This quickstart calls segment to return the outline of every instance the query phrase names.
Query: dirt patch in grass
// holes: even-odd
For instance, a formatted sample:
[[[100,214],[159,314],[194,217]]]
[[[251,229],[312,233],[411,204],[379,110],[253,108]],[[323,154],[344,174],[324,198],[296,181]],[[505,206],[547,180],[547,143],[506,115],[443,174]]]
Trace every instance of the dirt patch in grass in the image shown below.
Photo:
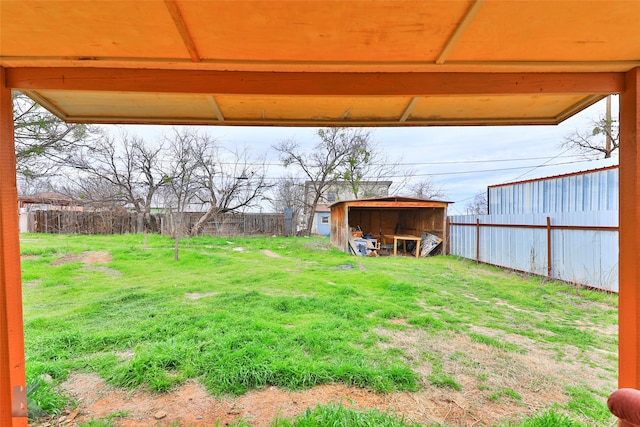
[[[84,268],[84,271],[94,271],[101,272],[113,277],[118,277],[122,276],[122,272],[119,271],[108,267],[102,266],[91,266]]]
[[[127,415],[112,421],[116,427],[171,426],[213,426],[218,422],[222,426],[242,418],[255,427],[268,426],[276,417],[289,418],[301,413],[309,407],[332,402],[340,402],[345,406],[357,409],[376,408],[405,416],[405,420],[428,424],[447,422],[454,425],[482,425],[484,415],[487,421],[503,414],[502,405],[483,405],[483,414],[473,414],[469,412],[467,399],[463,393],[455,393],[431,387],[417,393],[403,392],[380,394],[364,389],[337,384],[324,385],[301,391],[288,391],[273,387],[257,390],[235,398],[217,398],[209,394],[203,386],[191,380],[169,394],[156,394],[139,391],[132,392],[113,388],[105,384],[96,374],[73,374],[62,386],[79,404],[78,413],[71,423],[65,418],[53,418],[46,421],[53,426],[71,426],[106,417],[117,412]],[[44,422],[35,425],[43,426]]]
[[[27,288],[34,288],[38,286],[42,283],[43,283],[43,280],[39,279],[35,280],[27,281],[23,282],[23,286]]]
[[[267,257],[276,258],[282,258],[282,256],[272,251],[268,250],[264,249],[266,250],[262,250],[262,253],[266,255]]]
[[[199,299],[217,295],[220,293],[218,292],[209,292],[205,293],[189,293],[185,294],[185,297],[192,300],[197,300]]]
[[[113,260],[110,253],[106,251],[87,251],[82,253],[72,254],[67,254],[57,259],[50,263],[50,265],[57,266],[62,265],[67,263],[80,262],[86,264],[90,264],[107,263]]]
[[[389,319],[390,325],[407,325],[405,330],[379,328],[374,331],[383,338],[380,347],[402,349],[406,360],[420,376],[421,389],[417,392],[374,393],[370,390],[337,384],[324,385],[301,391],[288,391],[273,387],[256,390],[234,398],[218,398],[209,394],[201,384],[192,380],[165,394],[150,393],[143,390],[129,391],[108,386],[95,374],[74,374],[60,387],[79,404],[79,411],[72,423],[48,419],[52,426],[77,425],[93,419],[100,419],[119,412],[125,416],[111,420],[116,427],[168,426],[201,426],[224,425],[240,419],[246,420],[254,427],[268,426],[276,417],[289,418],[301,413],[309,407],[336,401],[356,409],[375,408],[404,416],[406,420],[428,425],[438,423],[456,426],[489,426],[531,415],[547,408],[554,403],[565,404],[569,401],[565,387],[585,385],[596,390],[615,390],[615,374],[606,371],[616,364],[599,353],[570,349],[559,355],[556,349],[545,349],[529,338],[486,327],[473,327],[472,332],[517,345],[522,351],[507,351],[482,343],[473,342],[465,333],[452,333],[440,336],[408,325],[404,319]],[[461,391],[432,384],[431,377],[439,368],[461,386]],[[594,362],[589,364],[579,363],[586,357]]]

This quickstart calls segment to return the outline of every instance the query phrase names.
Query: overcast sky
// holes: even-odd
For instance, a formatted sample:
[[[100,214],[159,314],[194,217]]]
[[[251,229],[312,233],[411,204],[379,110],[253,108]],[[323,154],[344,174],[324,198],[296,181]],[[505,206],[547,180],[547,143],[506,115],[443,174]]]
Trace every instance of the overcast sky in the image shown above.
[[[587,161],[562,147],[561,143],[566,136],[579,129],[591,129],[590,121],[605,115],[605,104],[604,100],[556,126],[443,127],[371,128],[373,139],[390,160],[402,159],[402,163],[413,163],[407,166],[415,171],[413,182],[428,178],[445,191],[447,200],[455,202],[450,208],[450,214],[464,213],[465,206],[477,193],[486,191],[487,186],[491,185],[592,169],[617,163],[617,154],[611,161]],[[266,154],[269,163],[278,163],[278,153],[270,147],[285,139],[293,139],[310,148],[317,142],[316,128],[256,127],[225,127],[212,126],[197,128],[215,138],[225,147],[250,146],[254,154]],[[169,131],[169,126],[121,126],[129,133],[152,139],[156,138]],[[268,177],[276,178],[284,176],[283,168],[276,166],[269,166]],[[613,116],[617,117],[617,97],[613,97]]]

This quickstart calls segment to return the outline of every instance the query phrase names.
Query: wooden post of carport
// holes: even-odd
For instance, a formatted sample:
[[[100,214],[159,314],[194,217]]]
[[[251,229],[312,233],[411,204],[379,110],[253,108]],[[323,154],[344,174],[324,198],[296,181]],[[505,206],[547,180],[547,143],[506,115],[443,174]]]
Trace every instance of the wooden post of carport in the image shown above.
[[[640,148],[640,68],[636,68],[626,73],[625,89],[620,95],[620,175],[619,246],[619,375],[618,380],[620,388],[627,387],[640,389]]]
[[[16,166],[11,89],[6,86],[6,71],[0,67],[0,426],[24,427],[28,426],[26,402],[26,379],[25,372],[21,282],[16,174]]]

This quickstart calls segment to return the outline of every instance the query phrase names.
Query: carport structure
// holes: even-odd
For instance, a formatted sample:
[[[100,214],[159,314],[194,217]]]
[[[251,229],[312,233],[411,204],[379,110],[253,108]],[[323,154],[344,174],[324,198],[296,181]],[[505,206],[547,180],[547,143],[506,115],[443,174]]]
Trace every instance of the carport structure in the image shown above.
[[[640,142],[640,1],[501,1],[497,0],[397,1],[190,1],[186,0],[110,1],[22,1],[0,0],[0,426],[26,426],[24,352],[11,89],[21,90],[64,120],[91,123],[138,123],[295,126],[384,126],[556,124],[612,93],[620,93],[620,311],[619,386],[640,388],[640,154],[637,147]]]

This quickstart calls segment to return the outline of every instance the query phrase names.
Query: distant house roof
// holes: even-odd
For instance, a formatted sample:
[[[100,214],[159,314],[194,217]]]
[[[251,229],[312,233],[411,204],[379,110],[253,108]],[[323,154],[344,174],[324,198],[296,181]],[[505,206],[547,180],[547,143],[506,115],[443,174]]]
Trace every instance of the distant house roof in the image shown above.
[[[28,196],[22,196],[18,198],[21,203],[36,203],[40,204],[45,203],[49,204],[66,205],[72,204],[74,202],[73,198],[63,194],[55,192],[43,192]]]
[[[316,209],[315,212],[318,213],[323,213],[330,212],[329,204],[319,203],[316,205]]]
[[[441,205],[443,204],[447,205],[454,202],[446,201],[434,200],[401,196],[389,196],[387,197],[382,197],[362,199],[352,200],[345,200],[339,201],[330,205],[332,207],[340,204],[359,205],[373,205],[378,204],[386,206],[392,206],[396,204],[407,206],[414,205],[437,204]]]

